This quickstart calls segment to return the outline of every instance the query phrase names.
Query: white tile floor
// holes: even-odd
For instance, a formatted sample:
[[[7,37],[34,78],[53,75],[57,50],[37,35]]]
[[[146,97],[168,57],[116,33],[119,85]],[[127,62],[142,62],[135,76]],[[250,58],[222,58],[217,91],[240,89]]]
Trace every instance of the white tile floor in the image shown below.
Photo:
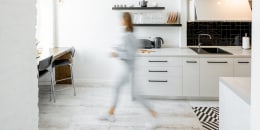
[[[122,93],[116,114],[116,122],[112,123],[98,120],[99,114],[106,112],[111,103],[112,91],[112,87],[104,87],[103,85],[91,84],[87,84],[89,85],[77,86],[77,95],[75,98],[73,95],[73,89],[69,86],[61,85],[57,87],[57,91],[61,89],[66,88],[65,90],[56,92],[57,102],[55,103],[49,101],[48,86],[40,86],[39,103],[40,116],[39,126],[40,130],[145,130],[145,123],[150,121],[150,117],[146,111],[138,102],[132,101],[129,91],[130,89],[127,87],[123,89]],[[155,130],[204,130],[192,110],[192,106],[218,106],[218,101],[194,101],[172,100],[149,100],[159,114],[160,127]]]

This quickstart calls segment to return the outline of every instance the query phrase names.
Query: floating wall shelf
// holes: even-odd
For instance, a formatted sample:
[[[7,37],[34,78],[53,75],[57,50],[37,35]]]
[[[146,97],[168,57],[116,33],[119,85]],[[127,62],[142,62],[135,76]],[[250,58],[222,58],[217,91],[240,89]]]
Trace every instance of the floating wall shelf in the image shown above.
[[[117,8],[113,7],[112,10],[163,10],[166,8],[164,7],[117,7],[119,8],[115,7]]]
[[[180,27],[183,25],[181,24],[134,24],[134,26],[139,26],[142,27],[140,26],[147,27]]]

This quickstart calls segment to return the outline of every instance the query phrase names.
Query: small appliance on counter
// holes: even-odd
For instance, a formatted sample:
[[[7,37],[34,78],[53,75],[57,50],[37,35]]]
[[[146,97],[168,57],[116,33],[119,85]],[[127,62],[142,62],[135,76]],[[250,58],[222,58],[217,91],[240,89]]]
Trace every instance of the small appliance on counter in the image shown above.
[[[150,49],[154,48],[154,44],[151,40],[147,39],[139,39],[139,41],[141,45],[142,48],[146,49]]]
[[[162,44],[164,44],[164,42],[163,38],[159,37],[155,37],[154,40],[154,47],[157,48],[161,48]]]
[[[155,38],[152,39],[154,40],[144,39],[139,39],[140,45],[141,43],[142,48],[147,49],[157,48],[161,48],[163,46],[161,45],[165,43],[164,42],[163,38],[159,37],[155,37]]]
[[[247,35],[247,32],[244,37],[242,39],[242,48],[245,49],[250,49],[250,39]]]

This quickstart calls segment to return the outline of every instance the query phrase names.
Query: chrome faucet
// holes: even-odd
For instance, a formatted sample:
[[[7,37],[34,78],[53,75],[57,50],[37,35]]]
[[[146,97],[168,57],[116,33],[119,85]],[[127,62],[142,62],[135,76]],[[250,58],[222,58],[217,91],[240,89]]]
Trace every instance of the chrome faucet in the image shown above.
[[[208,36],[211,40],[212,38],[210,34],[199,34],[198,37],[198,49],[200,49],[202,44],[204,44],[200,42],[200,37],[203,36]]]

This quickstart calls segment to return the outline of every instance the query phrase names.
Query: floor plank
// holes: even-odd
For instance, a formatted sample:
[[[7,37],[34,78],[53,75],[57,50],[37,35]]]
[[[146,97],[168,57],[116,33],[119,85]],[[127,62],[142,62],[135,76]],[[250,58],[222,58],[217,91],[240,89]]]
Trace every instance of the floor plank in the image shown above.
[[[64,85],[59,85],[55,88],[57,89],[56,95],[57,99],[56,103],[50,102],[49,99],[48,86],[40,86],[39,97],[39,115],[40,119],[39,124],[39,129],[42,130],[145,130],[145,123],[150,121],[151,119],[146,110],[137,102],[131,100],[130,92],[130,88],[126,86],[122,91],[120,98],[120,102],[117,109],[116,114],[116,122],[112,123],[98,120],[98,118],[102,113],[106,112],[111,103],[112,93],[112,88],[107,86],[98,84],[96,85],[90,84],[92,85],[86,85],[76,86],[77,92],[77,96],[73,96],[73,90],[70,86]],[[159,113],[159,120],[160,128],[155,130],[204,130],[201,125],[193,111],[190,101],[172,100],[148,100],[153,106],[155,110]]]

